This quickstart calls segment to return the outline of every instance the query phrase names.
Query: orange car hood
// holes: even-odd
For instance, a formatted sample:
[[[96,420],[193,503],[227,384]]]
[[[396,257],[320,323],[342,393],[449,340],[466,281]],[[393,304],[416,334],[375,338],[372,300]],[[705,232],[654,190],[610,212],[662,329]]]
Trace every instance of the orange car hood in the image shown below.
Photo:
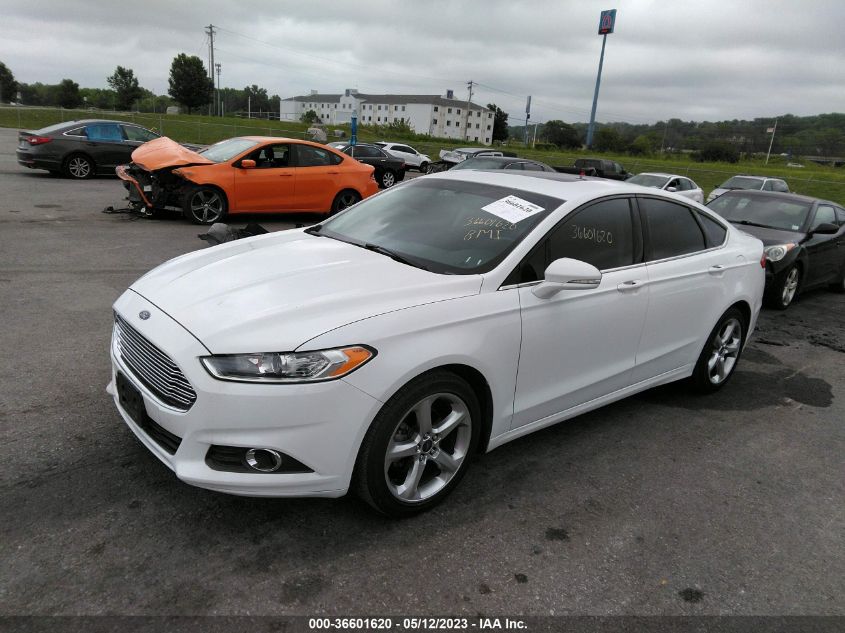
[[[214,164],[214,162],[193,151],[186,148],[167,137],[162,137],[143,144],[132,152],[131,159],[137,165],[149,171],[153,171],[168,167],[175,167],[189,165]]]

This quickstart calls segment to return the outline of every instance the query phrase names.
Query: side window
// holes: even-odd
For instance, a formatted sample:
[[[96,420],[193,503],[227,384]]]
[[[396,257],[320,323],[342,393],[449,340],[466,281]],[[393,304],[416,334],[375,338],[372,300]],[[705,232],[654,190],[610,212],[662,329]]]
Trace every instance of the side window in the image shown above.
[[[541,166],[534,163],[529,163],[525,162],[527,163],[522,163],[522,168],[527,171],[544,171],[542,167]]]
[[[813,222],[811,230],[813,230],[824,223],[836,224],[836,215],[833,207],[828,205],[819,205],[816,212],[815,218]]]
[[[325,149],[308,145],[298,144],[296,147],[296,157],[295,166],[300,167],[327,166],[335,165],[343,161],[340,157]]]
[[[518,170],[520,171],[524,169],[525,164],[520,162],[515,162],[517,163],[511,163],[506,165],[503,169],[506,170]]]
[[[593,265],[600,270],[605,270],[634,264],[633,224],[629,200],[623,198],[599,202],[577,212],[570,218],[554,229],[549,238],[549,262],[565,257],[584,261]]]
[[[767,191],[774,191],[773,181],[767,179],[764,183],[762,190]]]
[[[640,205],[645,211],[648,230],[650,249],[649,261],[673,257],[695,252],[706,248],[704,236],[690,209],[682,205],[672,202],[650,198],[639,198]]]
[[[86,137],[86,127],[80,127],[64,132],[64,136],[82,137]]]
[[[415,154],[415,153],[410,147],[399,145],[398,145],[393,148],[394,150],[395,151],[407,153],[411,154]]]
[[[722,245],[725,240],[727,231],[725,227],[713,219],[702,213],[697,213],[699,219],[700,219],[707,237],[708,247],[714,247]]]
[[[678,180],[677,179],[673,179],[667,184],[666,189],[673,188],[677,191],[678,191],[682,190]]]
[[[381,155],[377,149],[365,146],[350,146],[343,152],[356,158],[367,158],[380,157]]]
[[[244,158],[250,159],[255,161],[257,169],[281,168],[292,166],[290,159],[290,146],[287,144],[276,144],[262,147],[252,152]]]
[[[86,126],[86,135],[90,141],[123,141],[124,137],[118,124],[104,124],[94,124]]]
[[[146,142],[158,138],[158,135],[148,130],[135,126],[125,125],[122,126],[127,139],[131,141],[137,141]]]
[[[772,180],[773,186],[773,190],[779,192],[784,192],[788,193],[789,191],[787,184],[781,180]]]
[[[845,209],[839,208],[837,207],[835,210],[836,213],[837,223],[841,226],[845,225]]]

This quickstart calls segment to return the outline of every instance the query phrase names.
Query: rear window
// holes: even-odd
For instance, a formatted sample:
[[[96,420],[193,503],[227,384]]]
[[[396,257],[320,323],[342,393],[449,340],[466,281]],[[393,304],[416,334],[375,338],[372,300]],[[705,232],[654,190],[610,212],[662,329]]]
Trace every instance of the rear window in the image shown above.
[[[760,190],[762,189],[764,183],[764,179],[738,176],[735,176],[723,183],[719,188],[728,189],[737,189]]]

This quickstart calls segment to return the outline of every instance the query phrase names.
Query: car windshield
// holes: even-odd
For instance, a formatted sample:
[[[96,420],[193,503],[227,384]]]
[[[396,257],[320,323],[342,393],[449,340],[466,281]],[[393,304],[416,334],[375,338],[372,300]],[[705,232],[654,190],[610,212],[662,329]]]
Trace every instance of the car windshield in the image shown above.
[[[710,202],[707,206],[716,213],[728,221],[740,224],[752,224],[789,231],[800,231],[807,219],[811,207],[810,203],[781,199],[777,197],[766,197],[737,194],[725,194]]]
[[[627,180],[627,183],[656,188],[662,188],[666,183],[668,179],[666,176],[661,176],[650,174],[640,174],[632,177]]]
[[[456,170],[463,169],[474,169],[478,170],[493,169],[503,169],[510,163],[493,158],[477,157],[473,158],[470,158],[452,168]]]
[[[744,177],[740,176],[736,176],[731,178],[719,186],[723,189],[736,189],[761,190],[763,185],[763,179]]]
[[[258,145],[258,142],[252,140],[239,138],[235,138],[218,142],[199,152],[205,157],[215,162],[224,162],[229,160],[241,153]]]
[[[437,273],[456,274],[477,274],[491,271],[545,217],[564,202],[560,199],[505,187],[446,179],[426,179],[412,181],[363,201],[339,215],[323,223],[318,234],[363,246],[368,245],[388,250],[406,262]]]

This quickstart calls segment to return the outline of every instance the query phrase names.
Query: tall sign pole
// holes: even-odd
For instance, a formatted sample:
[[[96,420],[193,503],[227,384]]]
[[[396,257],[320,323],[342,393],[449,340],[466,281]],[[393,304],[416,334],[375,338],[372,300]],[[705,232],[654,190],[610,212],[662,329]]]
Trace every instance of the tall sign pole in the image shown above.
[[[591,148],[592,144],[595,124],[595,117],[600,86],[601,76],[607,35],[614,32],[616,13],[616,9],[611,10],[606,10],[601,12],[598,34],[603,36],[600,60],[595,88],[590,120],[587,135],[586,142],[587,148]]]
[[[777,118],[775,121],[774,127],[768,128],[766,132],[771,133],[771,137],[770,144],[768,150],[765,164],[768,164],[772,147],[777,125]]]
[[[529,136],[529,125],[531,105],[531,94],[527,98],[525,111],[526,115],[525,124],[524,143],[527,148]]]

